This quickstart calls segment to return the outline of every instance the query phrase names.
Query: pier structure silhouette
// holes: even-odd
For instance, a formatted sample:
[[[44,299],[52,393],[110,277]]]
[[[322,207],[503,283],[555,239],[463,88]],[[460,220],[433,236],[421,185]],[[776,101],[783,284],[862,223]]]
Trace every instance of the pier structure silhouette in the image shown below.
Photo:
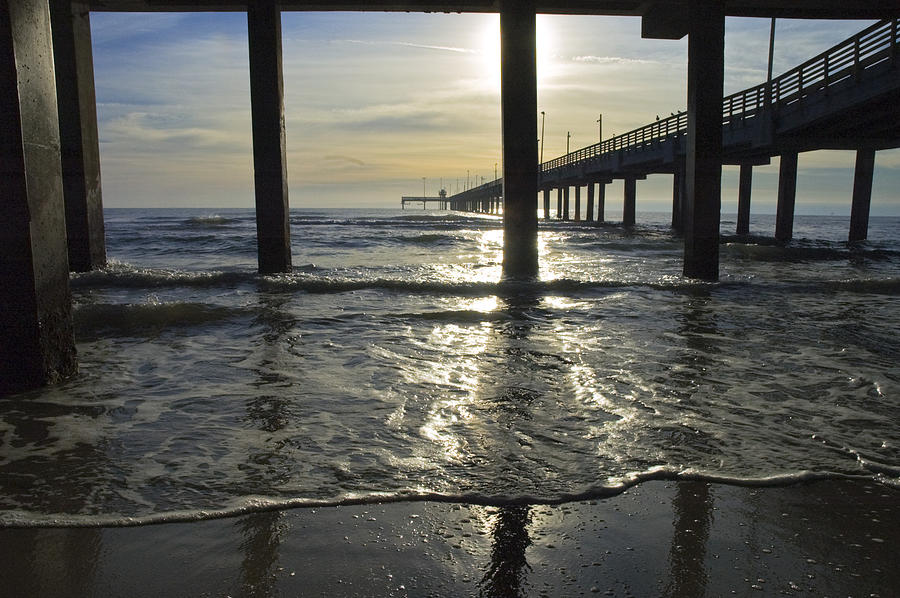
[[[773,157],[780,157],[775,239],[787,242],[792,236],[798,153],[823,149],[856,150],[856,163],[848,238],[850,242],[865,240],[867,235],[875,151],[900,147],[900,41],[897,18],[878,22],[776,78],[725,97],[722,103],[722,164],[740,166],[737,235],[749,235],[752,167],[769,164]],[[672,174],[672,228],[682,232],[690,218],[686,201],[685,176],[687,153],[688,113],[680,112],[628,132],[576,150],[541,164],[538,176],[543,219],[571,220],[605,222],[605,186],[615,179],[624,180],[623,225],[635,225],[636,181],[658,173]],[[503,179],[497,179],[449,197],[451,209],[491,214],[500,214]],[[586,206],[582,211],[581,190],[586,189]],[[551,212],[551,195],[555,190],[556,210]],[[569,191],[574,187],[574,202]]]
[[[537,140],[536,13],[561,14],[624,15],[641,17],[643,37],[670,39],[688,38],[687,109],[677,143],[658,136],[659,152],[682,156],[680,212],[685,239],[684,274],[692,278],[717,279],[722,164],[726,161],[723,138],[730,139],[722,120],[725,16],[870,19],[900,18],[900,4],[891,0],[501,0],[0,0],[0,189],[4,210],[0,231],[0,393],[14,392],[63,379],[77,371],[68,271],[100,268],[106,261],[90,23],[91,11],[145,12],[158,11],[239,11],[247,14],[255,198],[259,272],[267,275],[291,270],[290,229],[283,96],[281,17],[282,10],[317,11],[487,12],[500,14],[502,192],[486,202],[495,209],[502,195],[504,240],[503,273],[510,278],[533,278],[538,274],[537,213],[535,202],[541,187],[575,183],[578,170],[604,181],[603,157],[573,157],[554,167],[539,167]],[[858,176],[862,197],[875,146],[860,154]],[[633,199],[634,183],[641,168],[625,183]],[[796,168],[795,152],[782,165],[783,169]],[[769,129],[777,141],[784,137],[777,125]],[[745,105],[738,112],[752,122]],[[800,93],[813,90],[800,81]],[[835,140],[838,130],[822,135]],[[763,158],[750,153],[745,162]]]

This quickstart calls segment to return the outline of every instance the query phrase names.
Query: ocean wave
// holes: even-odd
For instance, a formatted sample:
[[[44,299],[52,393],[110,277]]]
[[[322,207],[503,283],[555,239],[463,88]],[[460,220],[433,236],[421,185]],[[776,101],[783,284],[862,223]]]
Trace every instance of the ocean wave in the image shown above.
[[[876,475],[852,474],[808,470],[755,477],[728,476],[706,472],[659,466],[642,472],[637,472],[611,479],[605,484],[594,485],[577,490],[548,496],[526,494],[446,493],[419,490],[356,492],[344,494],[329,498],[287,498],[256,495],[239,498],[220,508],[171,511],[141,515],[42,513],[20,509],[0,510],[0,528],[61,528],[131,527],[170,523],[183,523],[233,517],[255,513],[301,508],[322,508],[346,506],[417,502],[434,502],[498,507],[523,505],[554,505],[603,499],[618,495],[639,484],[651,481],[691,481],[759,488],[788,486],[826,480],[856,479],[873,481],[894,487],[897,481],[880,473]]]
[[[254,281],[261,275],[250,271],[205,271],[195,272],[167,269],[140,268],[126,263],[113,260],[104,268],[82,273],[73,273],[70,280],[73,288],[85,288],[109,286],[124,288],[152,288],[185,286],[190,287],[230,287]]]
[[[265,290],[294,291],[318,294],[341,293],[364,290],[435,294],[453,296],[538,296],[550,293],[583,293],[598,292],[610,289],[643,288],[662,291],[691,293],[701,291],[723,290],[732,291],[767,290],[788,293],[844,292],[848,293],[894,295],[900,294],[900,278],[852,278],[835,280],[793,281],[753,281],[739,280],[712,282],[676,277],[653,280],[583,280],[564,278],[544,281],[514,280],[486,281],[450,281],[404,278],[366,277],[364,269],[361,276],[347,277],[330,275],[328,270],[309,264],[296,266],[293,272],[274,275],[262,275],[255,271],[202,271],[198,272],[164,269],[139,268],[122,262],[111,262],[106,268],[83,273],[72,273],[71,282],[74,289],[87,289],[99,287],[128,288],[230,288],[249,285]],[[426,239],[430,244],[442,241]]]
[[[877,261],[894,259],[900,257],[900,252],[892,250],[874,247],[851,246],[843,243],[812,243],[783,245],[771,239],[759,238],[754,238],[752,242],[736,242],[734,237],[723,238],[723,252],[728,256],[763,262],[805,262],[838,261],[858,259],[864,259]]]
[[[398,236],[393,239],[402,244],[427,245],[444,244],[457,242],[459,239],[451,235],[436,233],[432,233],[428,234],[422,234],[411,236]]]
[[[143,304],[85,304],[76,306],[73,313],[76,336],[81,340],[89,339],[99,334],[107,335],[111,332],[119,336],[142,336],[150,332],[156,332],[168,327],[184,327],[205,325],[231,318],[242,313],[239,309],[192,302],[171,302],[161,303],[151,302]]]
[[[198,216],[191,217],[185,220],[183,224],[190,228],[220,228],[238,222],[237,219],[227,217],[216,214],[210,214],[212,215]]]

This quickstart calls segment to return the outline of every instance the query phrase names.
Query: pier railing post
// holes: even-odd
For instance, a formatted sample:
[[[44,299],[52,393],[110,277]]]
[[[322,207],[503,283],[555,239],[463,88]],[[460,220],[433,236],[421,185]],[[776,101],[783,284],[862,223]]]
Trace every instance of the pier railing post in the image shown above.
[[[719,225],[721,205],[722,121],[724,62],[724,15],[722,3],[691,0],[688,6],[689,33],[688,48],[688,109],[686,144],[686,178],[684,244],[684,276],[717,281],[719,272]]]
[[[289,206],[286,161],[283,91],[281,28],[281,11],[273,0],[251,0],[248,5],[248,32],[255,194],[257,226],[259,271],[264,274],[291,271]]]
[[[0,132],[0,198],[3,208],[0,226],[0,392],[4,394],[53,382],[74,373],[77,368],[72,324],[58,117],[50,18],[47,0],[1,0],[0,5]]]
[[[752,184],[752,172],[753,166],[750,164],[741,164],[739,174],[739,190],[736,235],[749,235],[750,208]]]
[[[501,71],[501,100],[503,145],[504,247],[503,272],[505,276],[530,278],[538,275],[537,228],[537,213],[536,204],[538,177],[536,47],[536,9],[534,0],[500,0]]]
[[[50,4],[60,136],[60,147],[66,221],[69,268],[81,272],[104,266],[106,262],[105,234],[101,190],[100,162],[89,11],[88,5],[68,0],[52,0]]]
[[[850,242],[866,240],[869,218],[872,186],[874,170],[875,154],[875,149],[861,149],[857,151],[854,178],[851,213],[849,237]]]
[[[789,241],[792,237],[793,224],[795,205],[798,162],[798,155],[795,151],[781,155],[780,159],[777,202],[775,239],[780,242]]]

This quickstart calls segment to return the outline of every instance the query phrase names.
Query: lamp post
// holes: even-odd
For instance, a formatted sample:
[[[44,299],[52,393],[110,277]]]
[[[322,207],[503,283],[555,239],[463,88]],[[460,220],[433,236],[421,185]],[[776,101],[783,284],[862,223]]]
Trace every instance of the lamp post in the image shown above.
[[[598,141],[602,143],[602,114],[600,114],[599,117],[596,122],[598,123]]]
[[[498,163],[495,162],[494,173],[495,171],[495,182],[498,178],[497,172],[498,170]]]
[[[571,133],[569,132],[567,132],[567,139],[566,150],[566,154],[569,154],[570,152],[570,143]]]
[[[544,134],[545,111],[541,111],[541,124],[540,147],[540,159],[539,161],[542,165],[543,161]]]
[[[767,109],[771,105],[772,99],[772,83],[771,85],[773,69],[774,50],[776,23],[776,17],[771,17],[770,30],[769,46],[767,70],[766,93],[765,101]]]

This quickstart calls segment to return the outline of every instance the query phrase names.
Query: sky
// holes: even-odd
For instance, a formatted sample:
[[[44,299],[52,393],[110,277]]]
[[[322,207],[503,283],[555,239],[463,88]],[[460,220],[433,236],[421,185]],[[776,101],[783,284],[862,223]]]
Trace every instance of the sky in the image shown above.
[[[436,195],[442,184],[451,193],[469,181],[490,180],[501,166],[499,16],[491,14],[355,13],[283,12],[283,57],[289,199],[291,207],[399,207],[400,196],[422,194]],[[251,207],[254,200],[246,13],[96,13],[91,16],[104,203],[107,207]],[[568,132],[572,149],[598,142],[600,116],[604,140],[685,108],[687,40],[641,40],[639,18],[538,15],[538,111],[545,111],[543,153],[545,161],[565,153]],[[854,152],[822,151],[800,154],[796,213],[849,215]],[[767,74],[769,19],[728,18],[726,24],[725,95],[762,82]],[[776,76],[869,25],[869,21],[777,21],[774,66]],[[871,214],[900,216],[900,149],[877,152]],[[671,175],[652,175],[637,186],[637,210],[670,210]],[[754,170],[752,212],[774,213],[778,160]],[[737,166],[723,168],[723,214],[737,211]],[[621,180],[607,188],[609,218],[621,207]]]

